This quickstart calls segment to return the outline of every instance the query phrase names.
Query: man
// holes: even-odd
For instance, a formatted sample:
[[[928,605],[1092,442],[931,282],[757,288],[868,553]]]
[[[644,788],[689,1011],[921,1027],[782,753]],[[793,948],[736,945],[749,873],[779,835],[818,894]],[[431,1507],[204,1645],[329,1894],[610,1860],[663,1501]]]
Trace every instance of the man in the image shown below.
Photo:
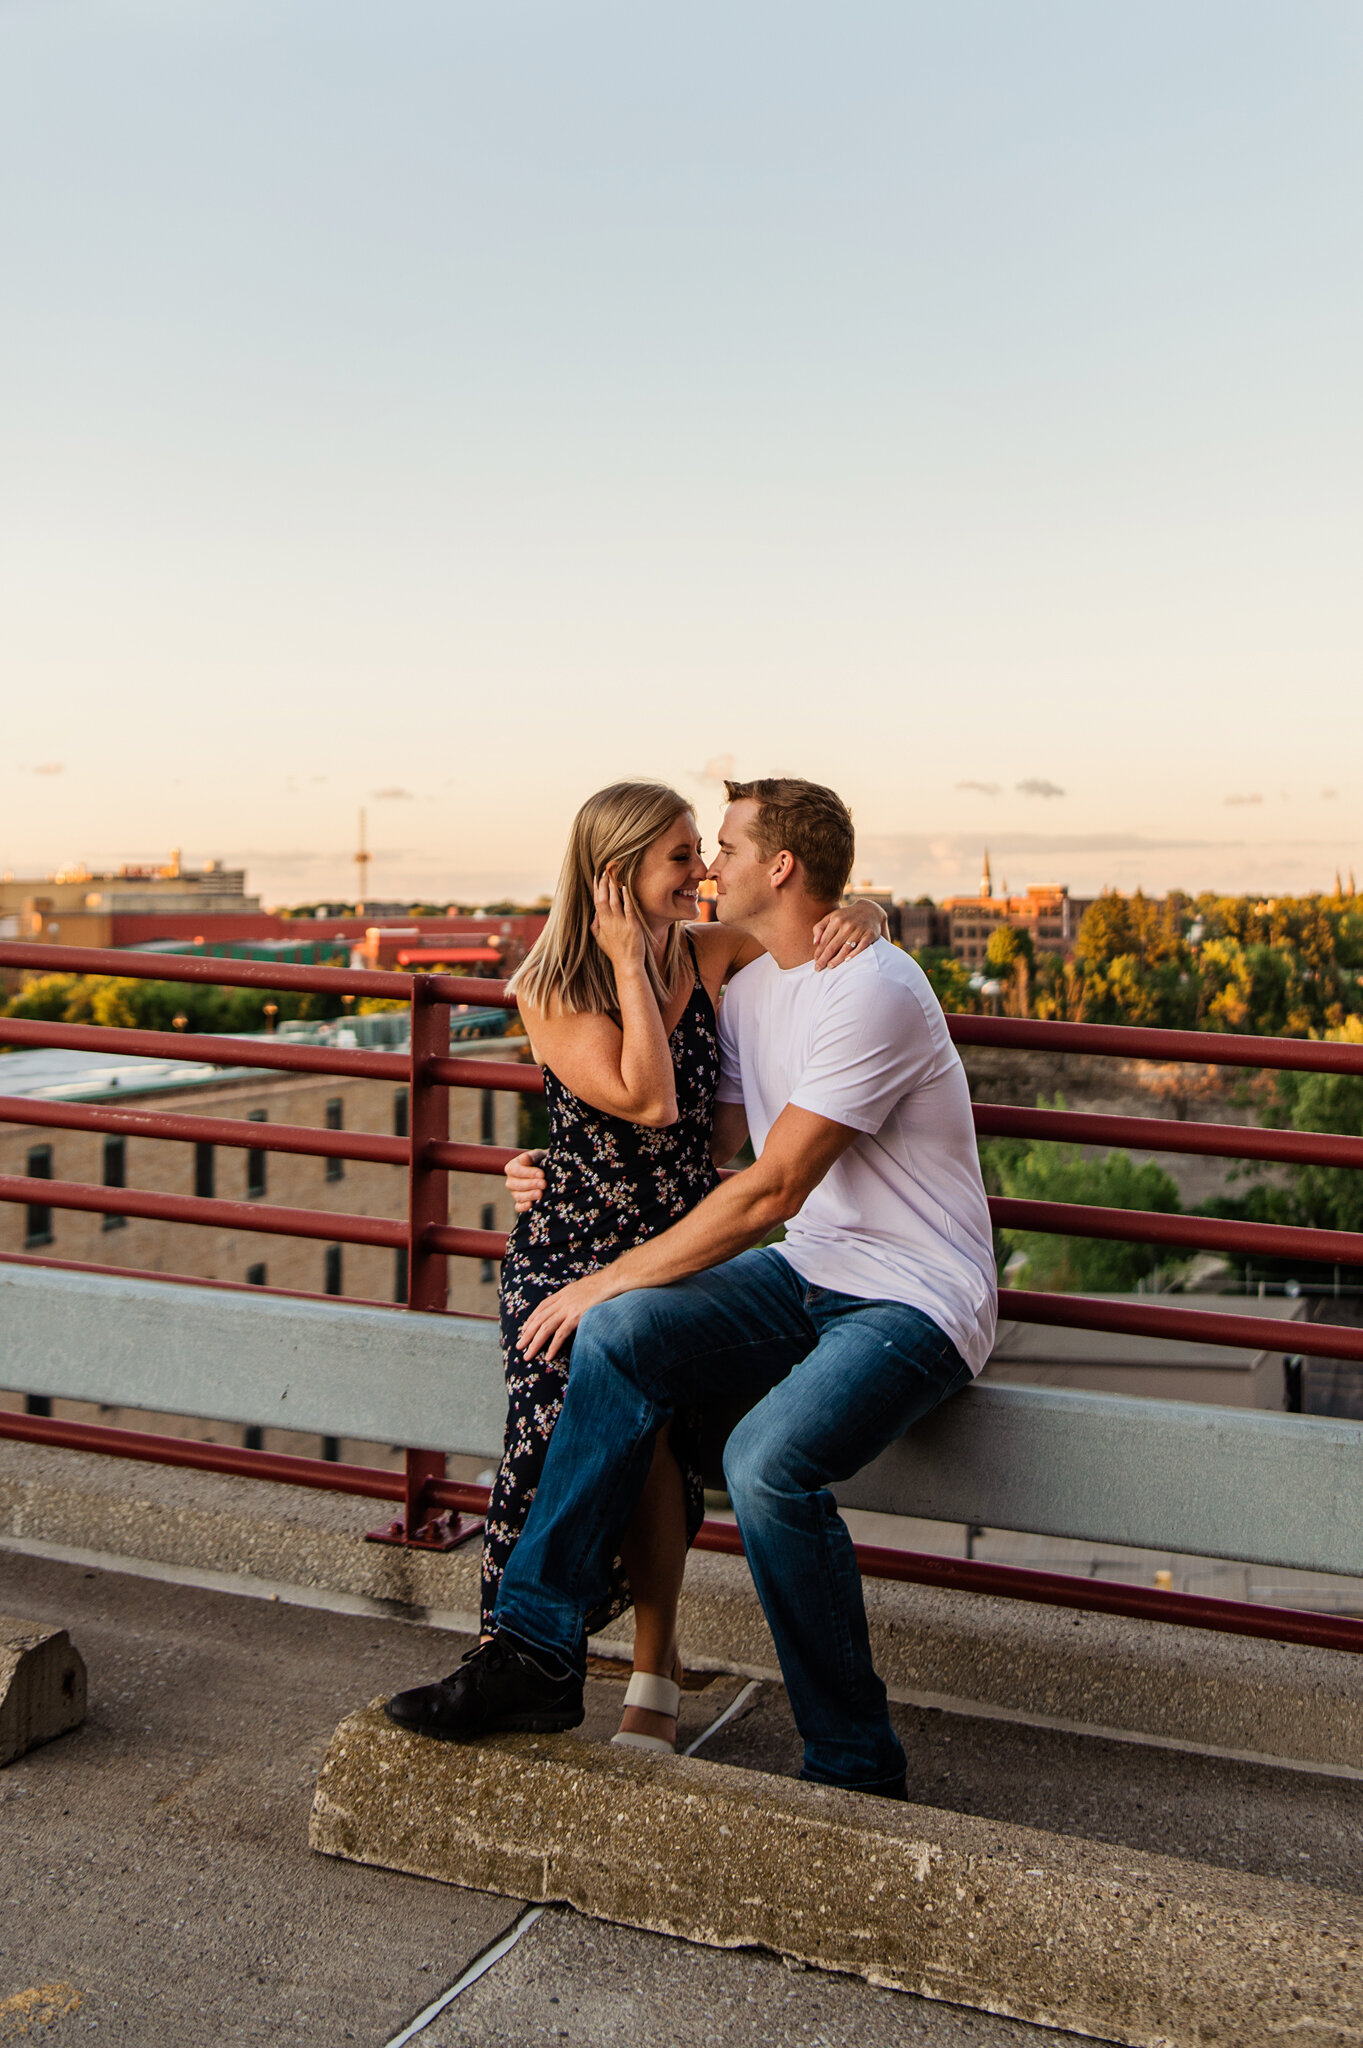
[[[388,1710],[402,1725],[456,1739],[506,1727],[564,1729],[581,1721],[585,1627],[648,1469],[656,1433],[674,1411],[740,1395],[755,1401],[725,1449],[725,1478],[805,1748],[803,1777],[903,1799],[906,1764],[872,1660],[855,1550],[828,1486],[848,1478],[982,1368],[993,1342],[997,1295],[991,1234],[964,1073],[924,974],[908,956],[881,940],[835,974],[815,974],[813,927],[840,899],[854,859],[851,817],[834,792],[795,778],[726,784],[729,802],[713,867],[720,920],[750,932],[768,951],[729,983],[722,1007],[718,1128],[736,1152],[747,1127],[758,1157],[665,1233],[547,1300],[528,1322],[522,1348],[554,1355],[573,1334],[571,1377],[532,1512],[501,1583],[494,1634],[450,1680],[396,1697]],[[787,1226],[783,1245],[760,1245],[778,1223]]]

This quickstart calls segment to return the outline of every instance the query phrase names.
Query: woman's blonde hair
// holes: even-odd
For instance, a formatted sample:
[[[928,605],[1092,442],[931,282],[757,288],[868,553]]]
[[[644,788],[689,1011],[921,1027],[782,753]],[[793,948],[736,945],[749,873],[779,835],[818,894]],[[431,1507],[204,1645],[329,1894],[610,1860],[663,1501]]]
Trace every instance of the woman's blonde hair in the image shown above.
[[[596,793],[583,804],[574,820],[546,927],[507,984],[509,991],[543,1014],[553,1005],[568,1013],[603,1013],[619,1008],[612,964],[590,932],[596,909],[592,885],[610,863],[619,887],[639,915],[632,888],[641,861],[649,846],[677,819],[691,810],[689,802],[670,786],[644,782],[618,782]],[[679,983],[683,953],[682,927],[674,923],[668,934],[659,963],[650,944],[645,947],[646,969],[660,1004],[665,1004]]]

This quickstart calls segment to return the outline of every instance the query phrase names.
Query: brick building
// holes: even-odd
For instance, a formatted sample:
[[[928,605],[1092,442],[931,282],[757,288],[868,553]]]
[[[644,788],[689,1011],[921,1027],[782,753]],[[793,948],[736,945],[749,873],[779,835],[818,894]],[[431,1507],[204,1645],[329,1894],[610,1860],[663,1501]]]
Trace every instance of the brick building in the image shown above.
[[[943,941],[966,966],[983,969],[990,935],[999,924],[1007,923],[1028,934],[1038,955],[1049,952],[1066,958],[1072,954],[1084,912],[1095,899],[1071,897],[1067,885],[1033,885],[1020,894],[994,893],[989,857],[986,850],[979,894],[945,899],[940,909],[947,922],[947,935]]]
[[[246,874],[210,859],[197,869],[184,866],[178,848],[162,866],[126,865],[110,872],[93,872],[78,864],[43,878],[0,878],[0,938],[96,947],[135,943],[137,938],[187,936],[211,926],[226,938],[273,937],[275,920],[261,909],[260,898],[246,894]]]
[[[355,913],[291,916],[263,909],[259,897],[247,893],[246,873],[209,859],[199,869],[185,866],[177,849],[161,867],[126,865],[105,874],[74,865],[45,878],[0,878],[0,939],[97,948],[139,948],[165,941],[208,956],[268,957],[337,960],[363,966],[446,965],[459,972],[504,976],[514,970],[545,923],[543,911],[467,915],[452,907],[440,916],[415,916],[404,906],[368,906]],[[0,987],[18,987],[20,971],[0,969]],[[422,961],[398,960],[403,953],[421,953]]]
[[[950,943],[950,918],[945,910],[934,904],[901,902],[895,906],[894,917],[897,929],[892,924],[892,932],[907,951],[914,952],[930,948],[944,950]]]
[[[949,919],[935,904],[894,901],[893,890],[862,879],[849,884],[843,895],[844,905],[861,900],[875,902],[886,914],[890,938],[911,952],[931,947],[945,947],[948,943]]]
[[[421,971],[443,965],[456,974],[507,978],[520,964],[546,924],[546,913],[511,913],[480,916],[450,916],[443,919],[397,919],[367,926],[362,937],[352,942],[351,965],[364,969]]]
[[[406,1215],[406,1175],[399,1167],[363,1162],[0,1122],[0,1173],[394,1218]],[[405,1298],[405,1255],[388,1249],[274,1236],[222,1228],[0,1203],[0,1252],[40,1251],[47,1257],[155,1273],[171,1273],[387,1302]],[[408,1112],[407,1089],[380,1080],[230,1069],[36,1049],[0,1057],[0,1094],[153,1109],[169,1113],[403,1135]],[[519,1097],[502,1091],[450,1091],[451,1134],[456,1142],[515,1145]],[[450,1221],[464,1227],[509,1228],[514,1215],[499,1177],[454,1174],[450,1180]],[[496,1263],[452,1259],[449,1306],[459,1312],[494,1314],[498,1305]],[[481,1039],[460,1043],[460,1056],[522,1057],[526,1041]]]

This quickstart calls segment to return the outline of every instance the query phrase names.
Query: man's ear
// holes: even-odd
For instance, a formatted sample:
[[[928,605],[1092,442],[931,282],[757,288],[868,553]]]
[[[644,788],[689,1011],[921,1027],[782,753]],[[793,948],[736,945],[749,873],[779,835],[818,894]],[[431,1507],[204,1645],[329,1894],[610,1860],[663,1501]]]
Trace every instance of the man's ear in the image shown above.
[[[783,850],[776,857],[769,868],[769,878],[774,888],[778,889],[790,882],[797,872],[797,863],[794,856],[788,850]]]

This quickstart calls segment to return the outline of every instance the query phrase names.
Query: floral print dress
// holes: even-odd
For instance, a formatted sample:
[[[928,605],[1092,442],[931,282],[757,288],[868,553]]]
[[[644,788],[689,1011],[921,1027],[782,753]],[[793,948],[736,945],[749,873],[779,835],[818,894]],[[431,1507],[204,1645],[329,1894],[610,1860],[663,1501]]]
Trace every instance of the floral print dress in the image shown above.
[[[502,1266],[500,1321],[509,1406],[504,1455],[492,1490],[485,1527],[482,1580],[482,1623],[488,1632],[502,1572],[528,1515],[567,1385],[571,1343],[554,1359],[525,1360],[518,1348],[519,1333],[537,1305],[564,1286],[613,1262],[619,1255],[657,1235],[686,1214],[718,1184],[709,1149],[720,1059],[715,1015],[689,939],[694,987],[669,1042],[676,1079],[678,1121],[665,1128],[644,1127],[597,1110],[570,1092],[547,1066],[544,1071],[550,1138],[544,1162],[546,1192],[516,1221]],[[678,1414],[670,1438],[685,1480],[688,1543],[693,1539],[704,1513],[695,1420]],[[588,1618],[594,1631],[630,1606],[630,1593],[621,1560],[615,1559],[609,1600]]]

